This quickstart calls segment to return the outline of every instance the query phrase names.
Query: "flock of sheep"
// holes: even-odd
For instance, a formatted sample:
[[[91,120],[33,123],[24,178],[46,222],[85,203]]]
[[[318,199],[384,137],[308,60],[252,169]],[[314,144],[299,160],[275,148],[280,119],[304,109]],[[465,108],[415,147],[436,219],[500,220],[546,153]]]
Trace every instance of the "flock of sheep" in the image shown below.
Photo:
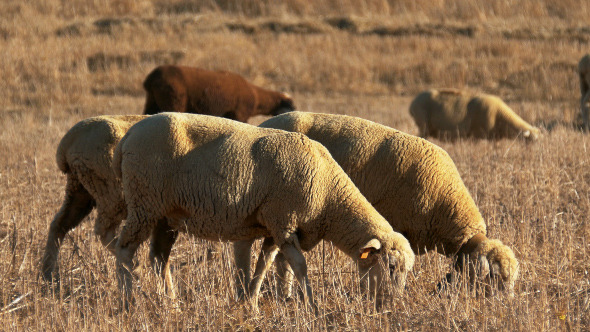
[[[147,95],[144,113],[157,115],[101,116],[80,121],[68,131],[59,144],[56,157],[59,169],[67,175],[65,201],[51,224],[41,267],[44,280],[58,281],[57,261],[59,248],[66,234],[96,208],[95,232],[104,246],[116,256],[118,281],[127,307],[132,299],[133,259],[139,246],[150,237],[150,261],[174,297],[175,291],[169,268],[169,256],[180,231],[213,241],[233,241],[236,267],[236,290],[238,298],[249,297],[255,309],[263,278],[276,259],[280,294],[290,296],[292,276],[297,278],[304,298],[317,313],[307,273],[306,259],[301,252],[313,249],[321,240],[330,241],[358,264],[362,287],[380,307],[385,293],[385,281],[390,275],[395,289],[402,290],[416,255],[432,250],[456,259],[454,268],[468,277],[471,285],[482,283],[487,294],[498,289],[513,294],[520,267],[513,251],[499,240],[486,238],[486,224],[451,159],[444,150],[424,139],[366,120],[350,116],[297,112],[291,96],[252,85],[236,74],[176,66],[160,66],[149,74],[144,83]],[[422,136],[498,138],[511,137],[539,138],[540,131],[523,120],[497,97],[450,90],[427,90],[415,98],[409,108]],[[580,60],[581,112],[585,127],[589,127],[590,89],[590,54]],[[253,276],[250,270],[252,244],[258,237],[264,239]],[[244,123],[255,114],[274,115],[258,127]]]

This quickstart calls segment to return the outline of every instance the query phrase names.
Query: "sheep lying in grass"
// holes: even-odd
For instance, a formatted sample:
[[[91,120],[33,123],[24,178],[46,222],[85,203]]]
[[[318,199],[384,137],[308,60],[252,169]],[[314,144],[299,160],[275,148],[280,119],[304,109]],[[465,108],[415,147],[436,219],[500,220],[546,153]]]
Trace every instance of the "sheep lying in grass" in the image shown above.
[[[413,101],[410,106],[410,113],[419,129],[421,137],[438,136],[449,138],[465,137],[486,138],[512,138],[521,135],[528,139],[537,139],[540,134],[539,129],[530,125],[521,118],[498,97],[485,94],[471,94],[464,91],[452,89],[444,89],[440,90],[432,89],[420,93]]]
[[[126,215],[127,209],[122,194],[120,183],[112,170],[112,156],[116,145],[132,125],[147,116],[99,116],[80,121],[65,134],[58,147],[56,157],[58,168],[67,175],[67,182],[64,202],[61,208],[52,221],[50,227],[42,263],[42,275],[45,280],[51,280],[53,276],[57,280],[56,264],[60,245],[67,233],[74,228],[96,207],[97,211],[97,216],[95,224],[95,232],[106,247],[114,253],[116,233],[118,227]]]
[[[581,114],[583,121],[584,129],[589,131],[590,127],[590,121],[589,117],[590,109],[590,54],[586,54],[580,61],[578,67],[578,71],[580,80],[581,98]]]
[[[365,197],[392,226],[394,230],[403,234],[409,241],[415,253],[422,254],[429,250],[435,250],[448,256],[468,256],[470,261],[482,263],[477,275],[471,273],[472,277],[483,277],[488,284],[493,279],[500,279],[500,289],[507,288],[511,294],[520,268],[512,250],[498,241],[486,238],[486,225],[478,209],[463,182],[452,160],[444,150],[425,140],[370,121],[350,116],[294,112],[271,118],[259,126],[302,133],[324,145]],[[247,250],[252,243],[242,242],[237,244],[241,250]],[[463,259],[459,258],[455,267],[461,271]]]
[[[194,113],[211,115],[224,117],[244,122],[254,115],[275,115],[294,110],[295,106],[292,99],[288,94],[265,89],[251,84],[238,74],[222,71],[212,71],[199,68],[169,65],[156,67],[147,77],[144,82],[144,87],[147,93],[144,114],[154,114],[167,111]]]
[[[117,272],[122,290],[130,297],[132,259],[139,245],[145,241],[158,221],[166,217],[171,228],[187,230],[190,234],[207,239],[237,241],[266,237],[249,292],[255,308],[261,283],[279,248],[293,270],[311,305],[315,307],[307,275],[306,261],[300,250],[310,250],[322,239],[331,241],[341,250],[358,262],[361,275],[368,275],[372,294],[380,295],[382,291],[383,266],[391,268],[403,286],[407,272],[413,267],[414,255],[407,240],[393,229],[362,195],[324,147],[301,134],[260,128],[230,120],[210,116],[174,113],[163,113],[141,121],[132,127],[119,143],[114,153],[113,168],[122,181],[124,194],[128,209],[127,219],[121,231],[117,245]]]

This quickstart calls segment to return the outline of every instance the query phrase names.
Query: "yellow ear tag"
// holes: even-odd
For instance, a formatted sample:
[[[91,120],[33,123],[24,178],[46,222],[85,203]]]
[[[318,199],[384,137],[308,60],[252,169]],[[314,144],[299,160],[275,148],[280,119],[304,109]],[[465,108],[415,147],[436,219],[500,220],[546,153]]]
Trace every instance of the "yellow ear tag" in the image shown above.
[[[365,249],[365,251],[363,251],[360,257],[362,259],[366,259],[368,257],[370,250],[371,249]]]

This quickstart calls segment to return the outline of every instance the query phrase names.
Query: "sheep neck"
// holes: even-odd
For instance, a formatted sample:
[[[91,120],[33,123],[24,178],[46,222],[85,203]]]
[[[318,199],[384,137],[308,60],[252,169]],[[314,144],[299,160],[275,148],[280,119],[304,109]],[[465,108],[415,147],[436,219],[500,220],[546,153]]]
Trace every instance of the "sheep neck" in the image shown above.
[[[372,239],[377,239],[384,241],[383,235],[393,231],[388,222],[376,212],[372,213],[363,203],[349,199],[332,204],[332,211],[327,218],[327,225],[330,229],[326,231],[324,239],[330,241],[338,248],[352,258],[356,260],[362,246]]]
[[[261,88],[257,87],[257,97],[256,114],[261,114],[266,115],[275,107],[280,103],[280,99],[281,97],[279,93]]]
[[[469,239],[466,243],[462,245],[457,254],[458,256],[463,255],[467,255],[474,251],[481,243],[488,239],[483,233],[478,233]]]

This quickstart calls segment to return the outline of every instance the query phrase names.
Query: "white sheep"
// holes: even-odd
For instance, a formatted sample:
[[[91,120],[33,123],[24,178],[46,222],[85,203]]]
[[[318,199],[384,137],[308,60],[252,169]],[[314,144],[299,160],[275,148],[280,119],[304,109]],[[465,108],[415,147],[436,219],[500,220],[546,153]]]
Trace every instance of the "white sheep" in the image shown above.
[[[465,91],[453,89],[432,89],[420,93],[412,102],[410,106],[410,113],[419,129],[420,135],[425,138],[429,136],[439,136],[449,138],[465,137],[488,138],[512,138],[521,135],[528,139],[538,139],[541,130],[530,125],[519,116],[497,96],[485,94],[472,94]]]
[[[413,265],[414,255],[408,242],[403,236],[395,232],[362,195],[324,147],[301,134],[261,128],[225,119],[203,115],[164,113],[141,121],[129,129],[115,150],[113,164],[114,172],[121,178],[128,213],[117,243],[117,272],[127,305],[132,283],[131,275],[132,259],[139,245],[147,239],[159,219],[167,218],[172,229],[185,229],[191,234],[205,239],[237,241],[266,237],[265,243],[249,291],[255,309],[262,280],[279,248],[291,266],[310,304],[315,307],[307,275],[306,261],[300,250],[311,250],[321,239],[328,240],[358,262],[361,275],[370,280],[370,291],[379,297],[382,293],[383,266],[394,269],[400,286],[404,284],[406,275]]]
[[[396,231],[404,235],[409,241],[415,253],[422,254],[432,249],[448,256],[469,256],[471,261],[483,263],[477,277],[488,279],[500,279],[500,288],[507,288],[512,295],[519,269],[517,261],[512,250],[497,240],[491,240],[486,237],[486,225],[476,205],[464,184],[451,158],[443,149],[425,140],[370,121],[350,116],[297,112],[293,112],[268,119],[259,126],[302,133],[325,146],[362,193],[381,215],[385,217]],[[241,250],[247,250],[252,243],[244,242],[238,244]],[[458,259],[455,267],[462,270],[462,259]]]
[[[590,127],[590,121],[589,117],[590,111],[590,54],[587,54],[581,58],[578,67],[578,71],[580,80],[581,98],[581,114],[583,121],[584,129],[589,131]]]
[[[115,146],[131,126],[146,116],[100,116],[81,121],[72,127],[64,136],[58,146],[56,157],[58,167],[67,177],[67,181],[64,201],[61,208],[52,221],[50,227],[44,255],[42,261],[42,275],[48,281],[56,271],[56,262],[60,245],[67,233],[74,228],[96,207],[98,213],[95,225],[95,232],[106,247],[114,253],[115,237],[117,228],[126,214],[126,208],[119,181],[112,170],[112,156]]]
[[[42,275],[45,280],[58,280],[57,261],[60,246],[67,233],[74,228],[96,207],[97,213],[95,224],[95,231],[104,246],[114,254],[116,241],[116,233],[122,221],[126,218],[127,210],[123,196],[120,182],[112,170],[112,160],[115,147],[131,126],[140,120],[148,117],[142,115],[116,116],[93,117],[80,121],[69,130],[61,140],[57,148],[56,159],[58,168],[67,175],[65,198],[61,208],[52,221],[49,230],[41,268]],[[157,233],[166,236],[159,236],[151,242],[151,262],[158,267],[162,266],[158,262],[168,261],[169,248],[176,238],[177,233],[167,230],[167,223],[159,223]],[[174,293],[167,265],[160,271],[167,283],[169,290]]]

